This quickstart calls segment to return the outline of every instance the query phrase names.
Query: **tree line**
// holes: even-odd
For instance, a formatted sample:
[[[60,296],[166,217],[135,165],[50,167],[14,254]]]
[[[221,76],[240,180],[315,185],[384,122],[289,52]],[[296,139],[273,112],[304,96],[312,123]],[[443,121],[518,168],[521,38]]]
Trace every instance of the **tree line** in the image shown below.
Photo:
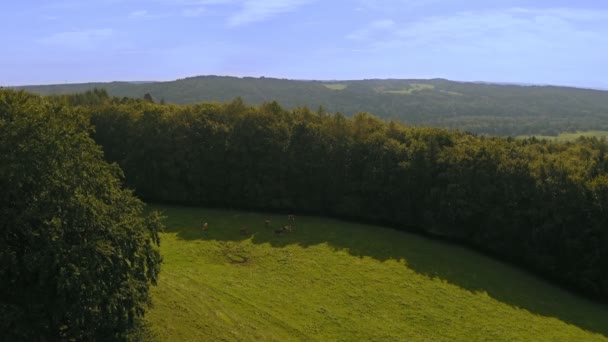
[[[352,118],[303,108],[287,110],[274,101],[252,107],[238,98],[226,104],[206,103],[185,106],[156,104],[149,101],[108,98],[102,105],[85,105],[95,129],[93,137],[103,148],[107,159],[120,165],[126,174],[126,182],[144,200],[239,208],[298,211],[378,222],[460,241],[532,269],[559,282],[593,296],[608,299],[608,181],[607,141],[586,137],[569,143],[478,136],[460,131],[405,126],[393,121],[384,121],[366,113],[359,113]]]
[[[148,92],[155,100],[178,104],[191,104],[207,101],[227,102],[238,96],[248,103],[255,104],[276,100],[285,108],[292,109],[303,106],[314,108],[323,107],[329,112],[340,112],[350,117],[358,112],[366,111],[388,120],[393,119],[410,125],[438,127],[463,130],[479,134],[507,136],[530,135],[544,135],[555,136],[560,133],[590,130],[607,130],[608,97],[606,91],[548,86],[528,86],[456,82],[443,79],[419,80],[369,80],[324,82],[316,81],[303,81],[269,78],[202,76],[166,82],[131,83],[127,82],[39,86],[26,87],[26,89],[43,94],[55,94],[84,92],[95,87],[105,87],[112,96],[139,97]],[[339,88],[329,89],[337,84]]]

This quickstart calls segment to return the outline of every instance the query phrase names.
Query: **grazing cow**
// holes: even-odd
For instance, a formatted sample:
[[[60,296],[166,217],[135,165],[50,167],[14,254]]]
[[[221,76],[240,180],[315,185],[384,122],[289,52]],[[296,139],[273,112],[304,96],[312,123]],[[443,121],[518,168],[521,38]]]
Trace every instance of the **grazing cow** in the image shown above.
[[[206,221],[202,226],[202,230],[205,231],[209,230],[208,229],[208,224]]]
[[[249,232],[249,228],[247,226],[243,226],[238,230],[243,234],[248,234]]]

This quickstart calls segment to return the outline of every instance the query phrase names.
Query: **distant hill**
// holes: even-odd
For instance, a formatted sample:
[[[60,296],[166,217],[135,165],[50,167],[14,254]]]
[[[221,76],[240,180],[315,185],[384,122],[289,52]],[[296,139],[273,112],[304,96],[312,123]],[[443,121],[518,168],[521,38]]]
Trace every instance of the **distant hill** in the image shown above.
[[[240,96],[246,103],[255,104],[275,100],[287,108],[307,106],[316,111],[321,106],[326,112],[341,112],[350,116],[362,110],[387,119],[395,119],[409,124],[456,128],[481,134],[500,135],[555,135],[559,133],[592,130],[608,130],[608,91],[551,86],[517,85],[470,82],[456,82],[443,79],[420,80],[412,79],[363,80],[351,81],[309,81],[268,78],[200,76],[166,82],[119,82],[51,85],[20,87],[39,94],[63,94],[81,92],[95,88],[105,88],[111,95],[121,97],[141,97],[148,92],[157,101],[163,100],[168,103],[187,104],[208,101],[226,102]]]

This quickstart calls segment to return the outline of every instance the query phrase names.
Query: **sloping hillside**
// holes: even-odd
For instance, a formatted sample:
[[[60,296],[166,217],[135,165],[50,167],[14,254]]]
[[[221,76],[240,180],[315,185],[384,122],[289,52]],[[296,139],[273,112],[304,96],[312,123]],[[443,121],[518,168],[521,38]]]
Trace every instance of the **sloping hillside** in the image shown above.
[[[287,223],[286,216],[181,207],[153,206],[167,214],[167,230],[162,236],[161,248],[164,259],[159,285],[153,289],[153,308],[146,316],[151,329],[160,341],[482,341],[607,341],[608,327],[605,323],[608,316],[608,308],[573,295],[517,269],[459,247],[392,230],[314,217],[296,217],[294,232],[277,235],[274,230]],[[208,222],[208,231],[201,230],[202,222]],[[240,227],[248,227],[249,233],[241,234]],[[271,219],[270,227],[265,226],[265,219]]]
[[[81,92],[95,88],[105,88],[113,96],[141,97],[148,92],[157,101],[163,100],[169,103],[184,104],[206,101],[226,102],[240,96],[246,103],[255,104],[275,100],[288,108],[307,106],[315,110],[320,107],[329,112],[341,112],[350,116],[363,110],[385,118],[394,119],[410,124],[454,128],[490,135],[555,135],[559,133],[592,130],[608,130],[608,91],[548,86],[529,86],[455,82],[441,79],[419,80],[305,81],[265,78],[244,78],[209,76],[201,76],[166,82],[122,82],[35,86],[26,86],[27,90],[42,94],[61,94]]]

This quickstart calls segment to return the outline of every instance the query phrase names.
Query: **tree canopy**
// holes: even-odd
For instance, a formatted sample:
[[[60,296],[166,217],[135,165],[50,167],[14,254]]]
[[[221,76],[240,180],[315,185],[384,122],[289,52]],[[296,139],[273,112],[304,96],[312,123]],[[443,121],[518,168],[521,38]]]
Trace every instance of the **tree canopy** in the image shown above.
[[[90,137],[91,129],[87,116],[76,108],[56,103],[22,92],[0,90],[0,206],[0,325],[3,340],[123,340],[132,329],[149,304],[148,289],[157,279],[161,258],[156,247],[159,243],[158,231],[162,227],[158,214],[145,215],[143,203],[122,186],[122,172],[117,165],[105,162],[101,150]]]

